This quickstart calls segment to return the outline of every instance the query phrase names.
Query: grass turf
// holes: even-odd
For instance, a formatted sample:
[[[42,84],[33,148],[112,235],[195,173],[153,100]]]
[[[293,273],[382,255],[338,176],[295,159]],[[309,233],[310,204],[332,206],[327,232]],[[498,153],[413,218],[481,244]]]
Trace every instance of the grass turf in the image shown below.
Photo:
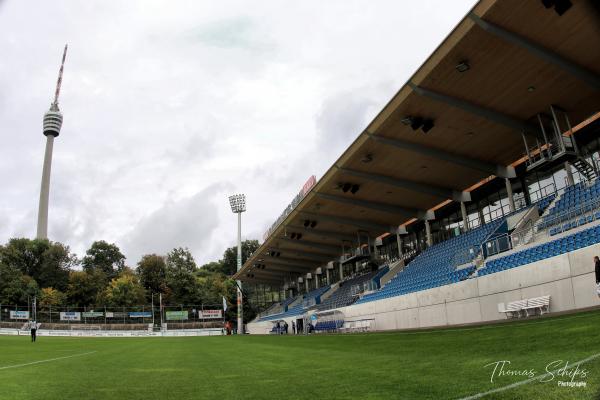
[[[37,343],[30,343],[27,337],[0,337],[0,399],[248,399],[276,398],[297,399],[458,399],[528,379],[523,376],[498,376],[490,383],[491,367],[485,368],[485,364],[509,359],[511,370],[535,370],[537,376],[543,374],[547,364],[556,360],[572,363],[600,353],[600,311],[472,328],[406,332],[340,335],[150,338],[73,338],[39,337]],[[597,399],[600,392],[600,357],[578,367],[586,370],[588,376],[573,378],[587,383],[585,388],[558,387],[557,380],[569,381],[569,377],[556,377],[549,382],[535,382],[483,397],[487,399]],[[18,367],[11,366],[56,358],[58,360]]]

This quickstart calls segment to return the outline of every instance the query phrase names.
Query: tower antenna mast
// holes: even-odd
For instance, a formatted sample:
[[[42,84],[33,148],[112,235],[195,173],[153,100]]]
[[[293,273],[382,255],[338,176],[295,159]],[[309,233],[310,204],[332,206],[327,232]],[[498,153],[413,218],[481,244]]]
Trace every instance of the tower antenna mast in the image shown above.
[[[66,57],[68,46],[68,44],[65,44],[62,60],[59,72],[59,74],[56,87],[54,100],[52,104],[52,105],[57,107],[58,105],[58,101],[60,93],[60,90],[62,82],[62,78],[64,69],[64,65]]]
[[[63,121],[63,115],[59,109],[58,104],[67,50],[68,46],[65,45],[57,82],[54,99],[48,111],[44,114],[43,123],[43,133],[46,137],[46,143],[42,176],[38,214],[37,239],[47,239],[48,235],[48,219],[49,197],[51,168],[54,139],[59,136]]]

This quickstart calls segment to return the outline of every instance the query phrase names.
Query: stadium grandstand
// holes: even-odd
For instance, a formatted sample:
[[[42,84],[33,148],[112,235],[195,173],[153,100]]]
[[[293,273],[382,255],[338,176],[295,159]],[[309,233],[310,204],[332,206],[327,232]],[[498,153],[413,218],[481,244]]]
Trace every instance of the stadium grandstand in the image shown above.
[[[275,324],[294,322],[300,330],[317,332],[402,329],[478,323],[516,317],[583,309],[600,305],[595,289],[593,256],[600,254],[600,154],[600,51],[600,37],[597,12],[589,2],[574,2],[569,7],[557,9],[540,1],[480,0],[319,180],[311,178],[264,236],[264,242],[234,277],[249,285],[269,286],[281,295],[274,302],[264,302],[261,314],[246,327],[250,333],[273,333]]]

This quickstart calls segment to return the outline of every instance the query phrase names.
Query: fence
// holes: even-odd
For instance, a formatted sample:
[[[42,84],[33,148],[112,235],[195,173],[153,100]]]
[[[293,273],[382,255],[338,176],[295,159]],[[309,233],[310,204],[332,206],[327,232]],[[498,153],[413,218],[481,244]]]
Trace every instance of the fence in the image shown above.
[[[13,325],[24,324],[32,318],[48,327],[62,326],[69,330],[71,325],[83,326],[90,325],[101,325],[106,329],[127,329],[154,326],[168,325],[170,329],[200,329],[210,327],[221,327],[224,319],[222,305],[168,305],[161,307],[154,305],[144,305],[129,307],[35,307],[33,302],[31,305],[12,305],[0,304],[0,322],[4,325]]]

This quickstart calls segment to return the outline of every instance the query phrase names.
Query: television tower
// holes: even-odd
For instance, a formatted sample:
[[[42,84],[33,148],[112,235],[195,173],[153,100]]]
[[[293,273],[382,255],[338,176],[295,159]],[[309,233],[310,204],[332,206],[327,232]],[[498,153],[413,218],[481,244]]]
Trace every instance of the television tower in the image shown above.
[[[65,46],[56,87],[54,100],[51,105],[49,110],[45,114],[43,120],[43,133],[46,137],[46,143],[39,203],[38,216],[37,233],[36,238],[41,239],[47,239],[48,213],[49,198],[50,178],[53,148],[54,138],[58,136],[62,125],[63,117],[59,109],[58,104],[59,97],[62,80],[64,66],[68,45]]]

